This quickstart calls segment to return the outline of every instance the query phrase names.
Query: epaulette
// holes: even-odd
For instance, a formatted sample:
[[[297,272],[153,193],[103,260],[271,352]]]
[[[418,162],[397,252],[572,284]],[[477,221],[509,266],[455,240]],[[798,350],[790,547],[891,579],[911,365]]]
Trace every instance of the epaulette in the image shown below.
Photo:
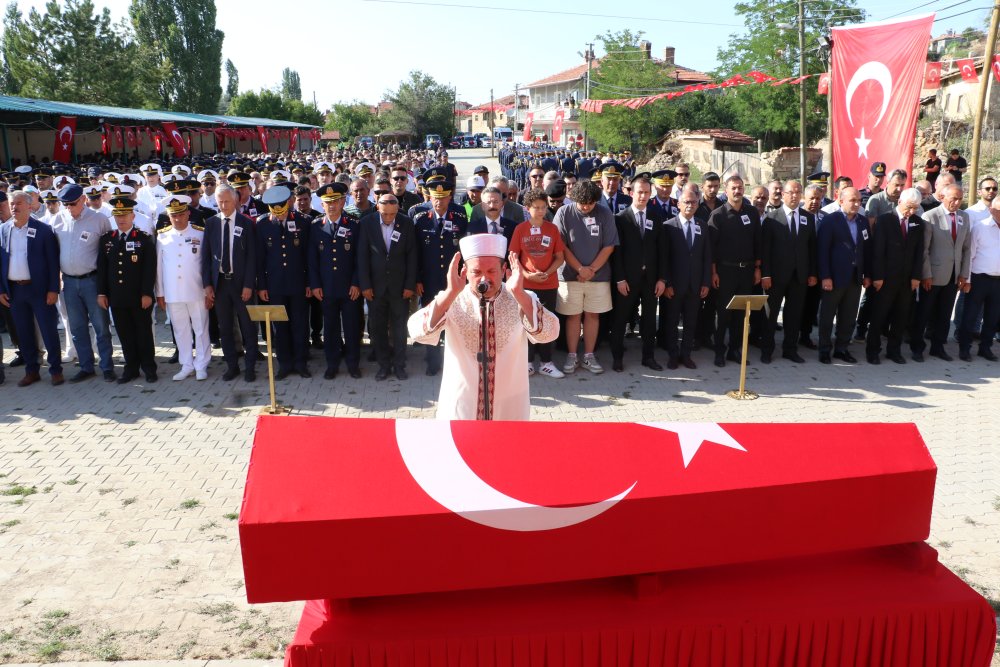
[[[197,231],[199,231],[204,232],[205,228],[204,225],[193,223],[191,223],[191,227]]]
[[[165,231],[172,226],[169,220],[164,222],[158,223],[155,228],[155,231],[157,234]]]
[[[353,221],[357,222],[360,220],[360,216],[353,213],[349,212],[345,209],[342,212],[343,217],[346,217]]]

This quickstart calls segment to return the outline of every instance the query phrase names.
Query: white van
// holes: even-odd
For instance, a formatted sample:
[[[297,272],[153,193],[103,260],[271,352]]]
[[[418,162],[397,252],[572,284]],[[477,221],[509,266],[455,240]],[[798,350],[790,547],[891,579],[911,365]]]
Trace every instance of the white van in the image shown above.
[[[494,130],[494,140],[497,142],[513,142],[513,130],[508,127],[496,127]]]

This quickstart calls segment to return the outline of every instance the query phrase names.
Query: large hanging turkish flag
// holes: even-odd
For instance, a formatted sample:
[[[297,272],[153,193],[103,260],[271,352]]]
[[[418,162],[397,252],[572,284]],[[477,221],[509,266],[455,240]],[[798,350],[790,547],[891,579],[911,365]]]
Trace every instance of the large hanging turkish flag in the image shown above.
[[[259,139],[261,143],[263,152],[267,152],[268,148],[267,144],[268,134],[267,129],[262,126],[257,126],[257,131]]]
[[[75,135],[76,121],[76,117],[64,117],[60,118],[56,136],[52,159],[56,162],[69,163],[70,159]]]
[[[523,134],[522,138],[524,142],[531,142],[532,130],[533,112],[527,112],[523,128]]]
[[[299,135],[299,129],[297,128],[290,132],[289,150],[294,152],[297,148],[297,144]]]
[[[552,135],[552,142],[558,144],[561,140],[563,129],[563,125],[565,113],[563,109],[560,109],[555,112]]]
[[[189,154],[183,138],[173,122],[163,122],[162,125],[164,133],[174,150],[177,157],[184,157]]]
[[[831,87],[832,97],[833,164],[837,176],[849,176],[856,182],[864,182],[873,161],[885,162],[889,170],[901,168],[911,173],[920,92],[924,77],[927,50],[934,14],[900,20],[833,28],[833,43]]]

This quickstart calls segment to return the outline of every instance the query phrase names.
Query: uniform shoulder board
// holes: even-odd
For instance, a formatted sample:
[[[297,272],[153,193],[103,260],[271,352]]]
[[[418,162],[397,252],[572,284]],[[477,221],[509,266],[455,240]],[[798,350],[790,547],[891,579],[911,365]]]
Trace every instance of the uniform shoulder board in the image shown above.
[[[458,211],[454,211],[453,214],[457,222],[458,221],[463,221],[468,222],[468,217],[464,211],[460,212]]]
[[[355,213],[350,212],[345,209],[342,213],[342,215],[350,220],[356,222],[360,220],[360,216]]]
[[[191,227],[197,231],[199,231],[204,232],[205,228],[203,224],[193,223],[191,223]]]
[[[164,222],[158,222],[155,228],[156,233],[161,233],[165,231],[172,226],[169,220]]]

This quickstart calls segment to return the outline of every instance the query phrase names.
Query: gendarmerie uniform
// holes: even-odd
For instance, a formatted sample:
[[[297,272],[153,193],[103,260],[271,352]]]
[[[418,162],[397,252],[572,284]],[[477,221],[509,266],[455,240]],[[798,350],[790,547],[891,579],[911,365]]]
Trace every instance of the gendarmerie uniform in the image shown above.
[[[153,299],[157,272],[157,254],[155,239],[130,222],[127,230],[116,229],[103,235],[100,240],[97,275],[98,294],[107,297],[109,306],[125,360],[123,373],[118,383],[125,383],[138,376],[140,368],[149,382],[157,379],[157,369],[152,328],[152,304],[143,308],[142,297]],[[116,196],[109,201],[116,219],[131,214],[136,202],[127,196]]]
[[[308,262],[310,285],[313,290],[322,289],[323,296],[320,302],[323,314],[324,332],[323,338],[326,363],[325,379],[334,379],[343,358],[351,377],[360,377],[361,324],[363,313],[363,300],[359,294],[359,282],[357,272],[358,220],[342,213],[335,221],[325,215],[314,221],[310,231]],[[322,186],[316,191],[322,201],[346,200],[347,186],[339,182]],[[357,292],[352,300],[350,293],[353,287]]]
[[[201,268],[201,255],[204,233],[203,229],[189,221],[184,229],[179,230],[172,225],[159,231],[157,238],[157,267],[156,296],[164,298],[176,341],[179,360],[182,365],[181,371],[173,377],[181,381],[195,371],[198,379],[206,379],[211,353],[208,329],[208,312],[205,302]],[[183,195],[172,195],[165,200],[167,211],[174,213],[182,213],[188,209],[191,199]],[[197,346],[192,357],[192,342]]]

